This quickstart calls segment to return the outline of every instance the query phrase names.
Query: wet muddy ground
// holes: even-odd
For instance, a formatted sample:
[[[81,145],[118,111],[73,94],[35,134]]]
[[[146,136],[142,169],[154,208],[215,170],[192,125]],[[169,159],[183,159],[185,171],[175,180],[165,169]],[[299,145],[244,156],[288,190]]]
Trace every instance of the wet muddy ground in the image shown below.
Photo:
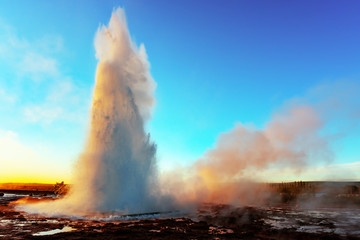
[[[360,209],[356,208],[350,209],[299,209],[287,206],[262,208],[250,207],[237,208],[223,205],[204,205],[195,216],[169,217],[165,219],[163,215],[155,213],[145,216],[130,216],[126,222],[121,218],[113,218],[106,221],[94,220],[86,220],[59,218],[47,218],[37,215],[33,215],[17,211],[11,203],[24,196],[6,194],[0,198],[0,239],[356,239],[360,239]]]

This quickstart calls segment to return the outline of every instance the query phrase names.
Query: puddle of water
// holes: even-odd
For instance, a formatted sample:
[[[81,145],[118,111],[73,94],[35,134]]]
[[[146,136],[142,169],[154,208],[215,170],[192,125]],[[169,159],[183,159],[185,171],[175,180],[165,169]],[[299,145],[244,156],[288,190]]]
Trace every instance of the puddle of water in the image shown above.
[[[333,233],[345,236],[349,234],[356,236],[358,236],[360,232],[358,225],[360,222],[360,211],[357,209],[323,209],[317,210],[295,209],[285,209],[282,213],[277,211],[279,209],[268,208],[270,209],[265,209],[268,213],[268,217],[263,219],[264,222],[276,229],[294,228],[301,232],[306,232],[313,233],[317,232],[326,233]]]
[[[87,220],[91,220],[110,221],[134,221],[148,219],[158,219],[175,217],[181,214],[179,211],[170,211],[168,212],[160,212],[146,213],[134,214],[130,214],[126,215],[122,214],[116,215],[118,214],[100,217],[84,218],[83,219]]]
[[[38,232],[39,233],[34,233],[33,236],[40,236],[51,235],[59,233],[74,231],[76,229],[71,227],[66,226],[61,229],[56,229],[48,231]]]
[[[14,224],[17,222],[16,220],[4,219],[0,219],[0,225],[5,226],[3,225]]]
[[[220,227],[216,227],[210,226],[208,232],[210,234],[218,234],[222,235],[227,234],[232,234],[235,232],[231,229],[228,229]]]

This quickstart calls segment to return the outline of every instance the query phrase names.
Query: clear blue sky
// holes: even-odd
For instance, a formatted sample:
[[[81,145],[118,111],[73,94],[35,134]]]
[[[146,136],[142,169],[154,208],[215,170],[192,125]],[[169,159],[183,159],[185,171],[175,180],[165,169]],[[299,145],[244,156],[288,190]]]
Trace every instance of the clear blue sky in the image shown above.
[[[0,159],[7,168],[13,164],[22,166],[24,155],[32,154],[45,171],[57,170],[59,175],[68,173],[72,163],[81,150],[85,140],[96,64],[93,41],[98,25],[108,23],[113,7],[125,7],[130,32],[137,45],[144,42],[151,66],[151,73],[157,84],[156,96],[157,102],[153,118],[147,127],[157,144],[160,167],[164,168],[177,162],[188,164],[200,157],[208,147],[212,147],[219,133],[230,130],[236,122],[253,123],[261,129],[276,109],[289,99],[306,95],[309,90],[319,85],[343,80],[360,81],[360,1],[354,1],[194,1],[140,0],[118,1],[0,1],[0,136],[0,142],[13,142],[10,147],[19,145],[23,154],[13,158],[19,160],[1,160],[14,155],[11,151]],[[358,134],[344,139],[335,163],[360,162]],[[17,167],[13,171],[27,171],[27,167]]]

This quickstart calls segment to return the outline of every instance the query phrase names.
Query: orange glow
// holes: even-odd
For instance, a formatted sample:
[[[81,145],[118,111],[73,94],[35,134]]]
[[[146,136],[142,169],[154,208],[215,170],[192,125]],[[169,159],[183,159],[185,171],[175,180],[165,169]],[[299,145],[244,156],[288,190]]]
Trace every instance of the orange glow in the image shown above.
[[[12,205],[27,204],[31,203],[46,202],[55,201],[55,199],[45,199],[29,197],[24,197],[26,198],[22,198],[17,200],[10,203]]]
[[[176,169],[172,173],[164,175],[162,181],[162,189],[172,194],[180,203],[195,202],[237,203],[246,204],[261,204],[269,193],[259,181],[267,181],[265,177],[272,170],[271,177],[278,177],[286,173],[286,169],[297,170],[297,173],[306,168],[306,164],[310,161],[309,156],[320,153],[327,153],[327,139],[318,134],[323,125],[320,116],[311,106],[300,105],[287,108],[275,114],[269,122],[265,125],[265,129],[256,129],[239,123],[230,131],[220,134],[214,148],[207,150],[203,157],[187,168],[182,170]]]
[[[219,184],[219,180],[215,173],[214,173],[212,169],[204,167],[205,168],[200,169],[198,173],[202,180],[208,190],[212,191],[216,189]]]
[[[66,181],[64,182],[69,182],[69,178],[63,178],[56,176],[52,176],[49,174],[40,174],[42,175],[28,174],[19,173],[17,174],[13,174],[1,175],[0,178],[0,183],[40,183],[53,184],[57,182]]]

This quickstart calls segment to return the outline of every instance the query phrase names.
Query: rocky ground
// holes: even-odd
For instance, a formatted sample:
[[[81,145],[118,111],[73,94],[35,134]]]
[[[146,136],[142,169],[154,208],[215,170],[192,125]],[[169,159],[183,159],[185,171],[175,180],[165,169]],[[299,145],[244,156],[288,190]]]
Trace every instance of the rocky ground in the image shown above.
[[[355,239],[360,239],[360,229],[359,208],[341,214],[331,210],[321,211],[313,211],[295,210],[288,208],[261,208],[249,207],[237,208],[221,205],[205,205],[200,209],[195,217],[168,218],[164,219],[160,218],[123,221],[75,220],[60,218],[47,218],[16,211],[11,203],[22,196],[16,196],[6,195],[0,198],[0,239],[7,239]]]

